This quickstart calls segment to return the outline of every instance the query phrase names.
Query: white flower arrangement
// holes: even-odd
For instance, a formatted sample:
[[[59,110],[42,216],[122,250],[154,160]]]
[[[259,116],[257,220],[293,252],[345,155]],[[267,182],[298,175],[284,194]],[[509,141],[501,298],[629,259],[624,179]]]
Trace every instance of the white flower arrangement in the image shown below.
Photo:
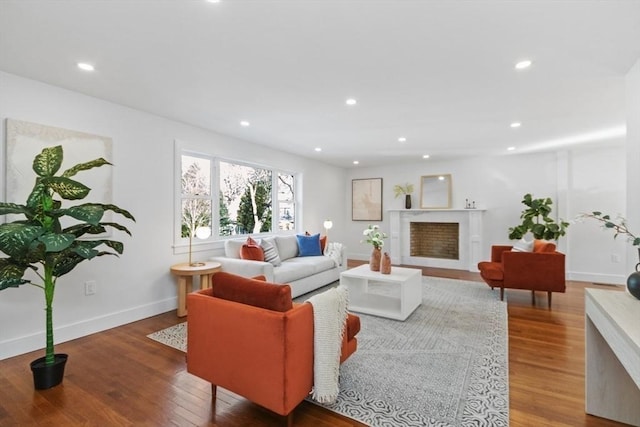
[[[369,225],[368,228],[363,231],[363,235],[367,237],[362,241],[373,245],[377,249],[381,249],[384,245],[383,239],[387,238],[387,235],[379,230],[379,225]]]

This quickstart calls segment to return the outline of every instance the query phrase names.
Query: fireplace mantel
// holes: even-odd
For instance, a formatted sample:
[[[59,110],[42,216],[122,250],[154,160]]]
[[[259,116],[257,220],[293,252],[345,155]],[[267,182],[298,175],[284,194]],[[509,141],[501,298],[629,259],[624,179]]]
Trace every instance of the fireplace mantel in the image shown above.
[[[483,239],[482,234],[483,226],[482,222],[485,209],[392,209],[388,210],[390,221],[390,247],[389,252],[393,263],[429,267],[460,269],[477,272],[477,263],[482,260]],[[411,222],[450,222],[459,224],[459,238],[460,258],[456,260],[410,256],[409,227]]]

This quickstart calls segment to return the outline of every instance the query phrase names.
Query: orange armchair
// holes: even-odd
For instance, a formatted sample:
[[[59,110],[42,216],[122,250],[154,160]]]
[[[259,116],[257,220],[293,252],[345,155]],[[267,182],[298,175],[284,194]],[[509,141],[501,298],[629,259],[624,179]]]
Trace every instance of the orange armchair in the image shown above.
[[[479,262],[478,267],[482,278],[492,289],[496,287],[500,288],[500,297],[503,301],[504,288],[532,290],[532,304],[535,305],[535,291],[546,291],[548,295],[548,306],[551,308],[552,292],[565,292],[565,254],[556,251],[555,243],[535,239],[532,252],[512,251],[513,246],[501,245],[492,245],[491,262]]]
[[[288,424],[292,423],[292,412],[298,404],[308,396],[313,386],[314,342],[313,306],[307,303],[297,304],[291,302],[291,288],[287,285],[278,285],[222,272],[214,275],[212,288],[188,294],[187,301],[189,311],[187,357],[187,371],[210,382],[212,386],[212,398],[215,403],[217,385],[223,387],[283,416],[287,416]],[[356,333],[361,329],[358,316],[348,314],[342,346],[341,363],[357,349]]]

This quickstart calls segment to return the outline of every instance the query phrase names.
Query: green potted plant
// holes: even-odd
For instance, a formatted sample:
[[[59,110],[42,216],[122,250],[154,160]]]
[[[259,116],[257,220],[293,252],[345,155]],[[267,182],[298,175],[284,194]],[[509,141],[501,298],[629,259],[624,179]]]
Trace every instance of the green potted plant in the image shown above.
[[[411,195],[414,190],[414,185],[408,183],[404,185],[394,185],[393,189],[396,199],[401,195],[405,195],[405,208],[410,209],[412,204],[411,199]]]
[[[566,234],[566,229],[569,225],[569,223],[561,220],[557,222],[549,216],[552,210],[551,206],[553,203],[550,197],[534,199],[531,194],[526,194],[521,202],[528,208],[523,210],[520,217],[523,220],[521,225],[509,228],[509,239],[514,240],[522,239],[527,232],[531,232],[536,239],[555,240]]]
[[[22,215],[26,218],[0,224],[0,249],[7,257],[0,258],[0,290],[28,284],[43,289],[45,300],[46,324],[46,343],[45,356],[31,363],[35,389],[46,389],[57,385],[62,381],[67,354],[54,354],[53,322],[52,309],[55,288],[58,278],[72,271],[80,262],[104,255],[117,255],[123,253],[123,245],[120,241],[101,239],[87,240],[87,236],[103,234],[108,226],[132,235],[127,228],[115,222],[101,222],[103,215],[106,211],[112,211],[134,221],[134,217],[127,211],[111,204],[86,203],[64,208],[61,201],[54,198],[56,194],[64,200],[81,200],[89,194],[90,188],[71,178],[79,172],[111,164],[102,158],[78,164],[57,175],[63,160],[63,150],[60,145],[43,149],[33,160],[33,169],[37,176],[33,188],[24,205],[0,202],[0,215]],[[74,224],[63,228],[61,221],[63,217],[74,220]]]

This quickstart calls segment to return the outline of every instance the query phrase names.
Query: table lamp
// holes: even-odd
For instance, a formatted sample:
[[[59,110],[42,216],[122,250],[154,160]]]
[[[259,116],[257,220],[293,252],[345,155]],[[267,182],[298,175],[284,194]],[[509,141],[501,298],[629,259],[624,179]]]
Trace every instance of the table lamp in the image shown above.
[[[195,236],[199,239],[204,239],[208,238],[211,234],[211,227],[197,227],[195,230]],[[192,262],[192,244],[193,232],[189,234],[189,266],[194,267],[204,266],[206,264],[202,262]]]
[[[328,230],[332,228],[333,224],[331,220],[325,220],[323,224],[325,229],[325,234],[328,235]]]

